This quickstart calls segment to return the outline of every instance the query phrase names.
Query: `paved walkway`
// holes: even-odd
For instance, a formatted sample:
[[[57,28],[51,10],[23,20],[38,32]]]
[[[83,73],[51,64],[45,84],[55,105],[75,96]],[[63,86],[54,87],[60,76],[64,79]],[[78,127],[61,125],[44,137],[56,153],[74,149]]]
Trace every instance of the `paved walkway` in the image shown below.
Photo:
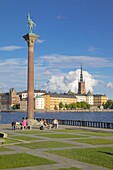
[[[98,166],[93,165],[86,163],[85,163],[67,158],[52,154],[45,152],[47,151],[54,150],[58,150],[71,149],[80,148],[101,147],[101,145],[94,145],[82,143],[76,142],[71,140],[72,138],[71,139],[67,138],[68,139],[54,139],[56,141],[63,142],[67,143],[66,142],[71,144],[75,144],[75,146],[55,148],[48,148],[32,149],[23,147],[10,144],[11,145],[7,145],[4,147],[9,148],[13,150],[11,151],[0,152],[0,155],[7,154],[22,153],[22,152],[34,155],[34,156],[38,156],[44,158],[55,161],[56,163],[57,164],[47,165],[35,166],[31,167],[15,168],[15,169],[16,170],[57,170],[61,168],[67,168],[74,167],[79,168],[82,170],[107,170],[109,169]],[[52,141],[54,140],[51,138],[41,136],[36,136],[36,134],[32,135],[30,134],[26,134],[18,133],[18,135],[32,136],[34,139],[34,137],[38,139],[39,137],[42,139],[40,140],[35,140],[35,142],[46,141]],[[12,131],[11,129],[11,125],[0,125],[0,131],[5,132],[9,134],[17,134],[17,131]],[[90,128],[91,131],[102,131],[113,132],[113,130],[102,129],[98,129]],[[69,126],[60,126],[61,129],[68,128],[73,128],[75,127]],[[81,135],[78,131],[77,135]],[[113,144],[111,144],[107,146],[113,146]],[[64,133],[59,131],[58,133]],[[9,170],[14,170],[14,169],[8,169]],[[70,135],[72,133],[70,132],[69,132]],[[96,136],[97,139],[99,137],[97,136]],[[111,138],[113,139],[113,137],[108,137]],[[56,130],[55,133],[57,133]],[[77,126],[76,128],[78,128]],[[66,133],[68,134],[68,132]],[[95,138],[95,136],[93,137]],[[104,136],[103,138],[105,138]],[[89,137],[90,139],[90,136]],[[103,148],[103,145],[102,146]]]

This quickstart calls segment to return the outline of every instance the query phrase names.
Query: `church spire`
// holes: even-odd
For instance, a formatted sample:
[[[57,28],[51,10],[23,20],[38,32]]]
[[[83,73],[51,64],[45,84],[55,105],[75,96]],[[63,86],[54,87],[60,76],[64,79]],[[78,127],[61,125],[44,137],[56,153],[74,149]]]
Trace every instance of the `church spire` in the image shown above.
[[[80,82],[83,82],[83,78],[82,67],[82,63],[81,65],[81,69],[80,78]]]
[[[85,86],[85,82],[83,80],[83,76],[82,65],[81,63],[81,68],[80,77],[80,81],[78,83],[78,94],[86,94]]]

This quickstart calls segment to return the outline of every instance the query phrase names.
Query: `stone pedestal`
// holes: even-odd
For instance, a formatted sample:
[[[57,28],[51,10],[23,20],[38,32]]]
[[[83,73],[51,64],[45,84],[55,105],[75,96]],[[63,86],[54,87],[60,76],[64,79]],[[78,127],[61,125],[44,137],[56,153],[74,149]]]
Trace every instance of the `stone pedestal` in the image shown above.
[[[30,34],[26,34],[26,35],[22,37],[27,41],[28,47],[28,81],[27,79],[28,83],[27,85],[29,86],[27,88],[28,92],[27,107],[27,118],[30,119],[34,119],[34,44],[38,37],[39,36],[31,33],[28,33]]]

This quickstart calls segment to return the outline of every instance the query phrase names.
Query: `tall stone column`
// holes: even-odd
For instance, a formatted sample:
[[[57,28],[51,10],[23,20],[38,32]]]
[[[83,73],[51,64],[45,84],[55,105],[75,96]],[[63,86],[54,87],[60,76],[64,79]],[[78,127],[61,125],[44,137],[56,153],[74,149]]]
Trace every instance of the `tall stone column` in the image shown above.
[[[29,33],[23,36],[23,38],[27,41],[28,47],[28,81],[27,79],[28,83],[27,82],[28,88],[27,86],[28,93],[27,108],[27,118],[30,119],[34,119],[34,44],[38,37],[38,35],[31,33]]]

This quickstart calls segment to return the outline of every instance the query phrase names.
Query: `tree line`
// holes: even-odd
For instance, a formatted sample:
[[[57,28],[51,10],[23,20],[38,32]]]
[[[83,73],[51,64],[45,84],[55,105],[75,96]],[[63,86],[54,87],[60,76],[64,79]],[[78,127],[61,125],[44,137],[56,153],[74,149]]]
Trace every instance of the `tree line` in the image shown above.
[[[66,104],[65,102],[65,104],[62,102],[59,103],[59,109],[64,109],[71,110],[80,108],[81,109],[90,109],[91,106],[87,103],[83,101],[74,103]]]

